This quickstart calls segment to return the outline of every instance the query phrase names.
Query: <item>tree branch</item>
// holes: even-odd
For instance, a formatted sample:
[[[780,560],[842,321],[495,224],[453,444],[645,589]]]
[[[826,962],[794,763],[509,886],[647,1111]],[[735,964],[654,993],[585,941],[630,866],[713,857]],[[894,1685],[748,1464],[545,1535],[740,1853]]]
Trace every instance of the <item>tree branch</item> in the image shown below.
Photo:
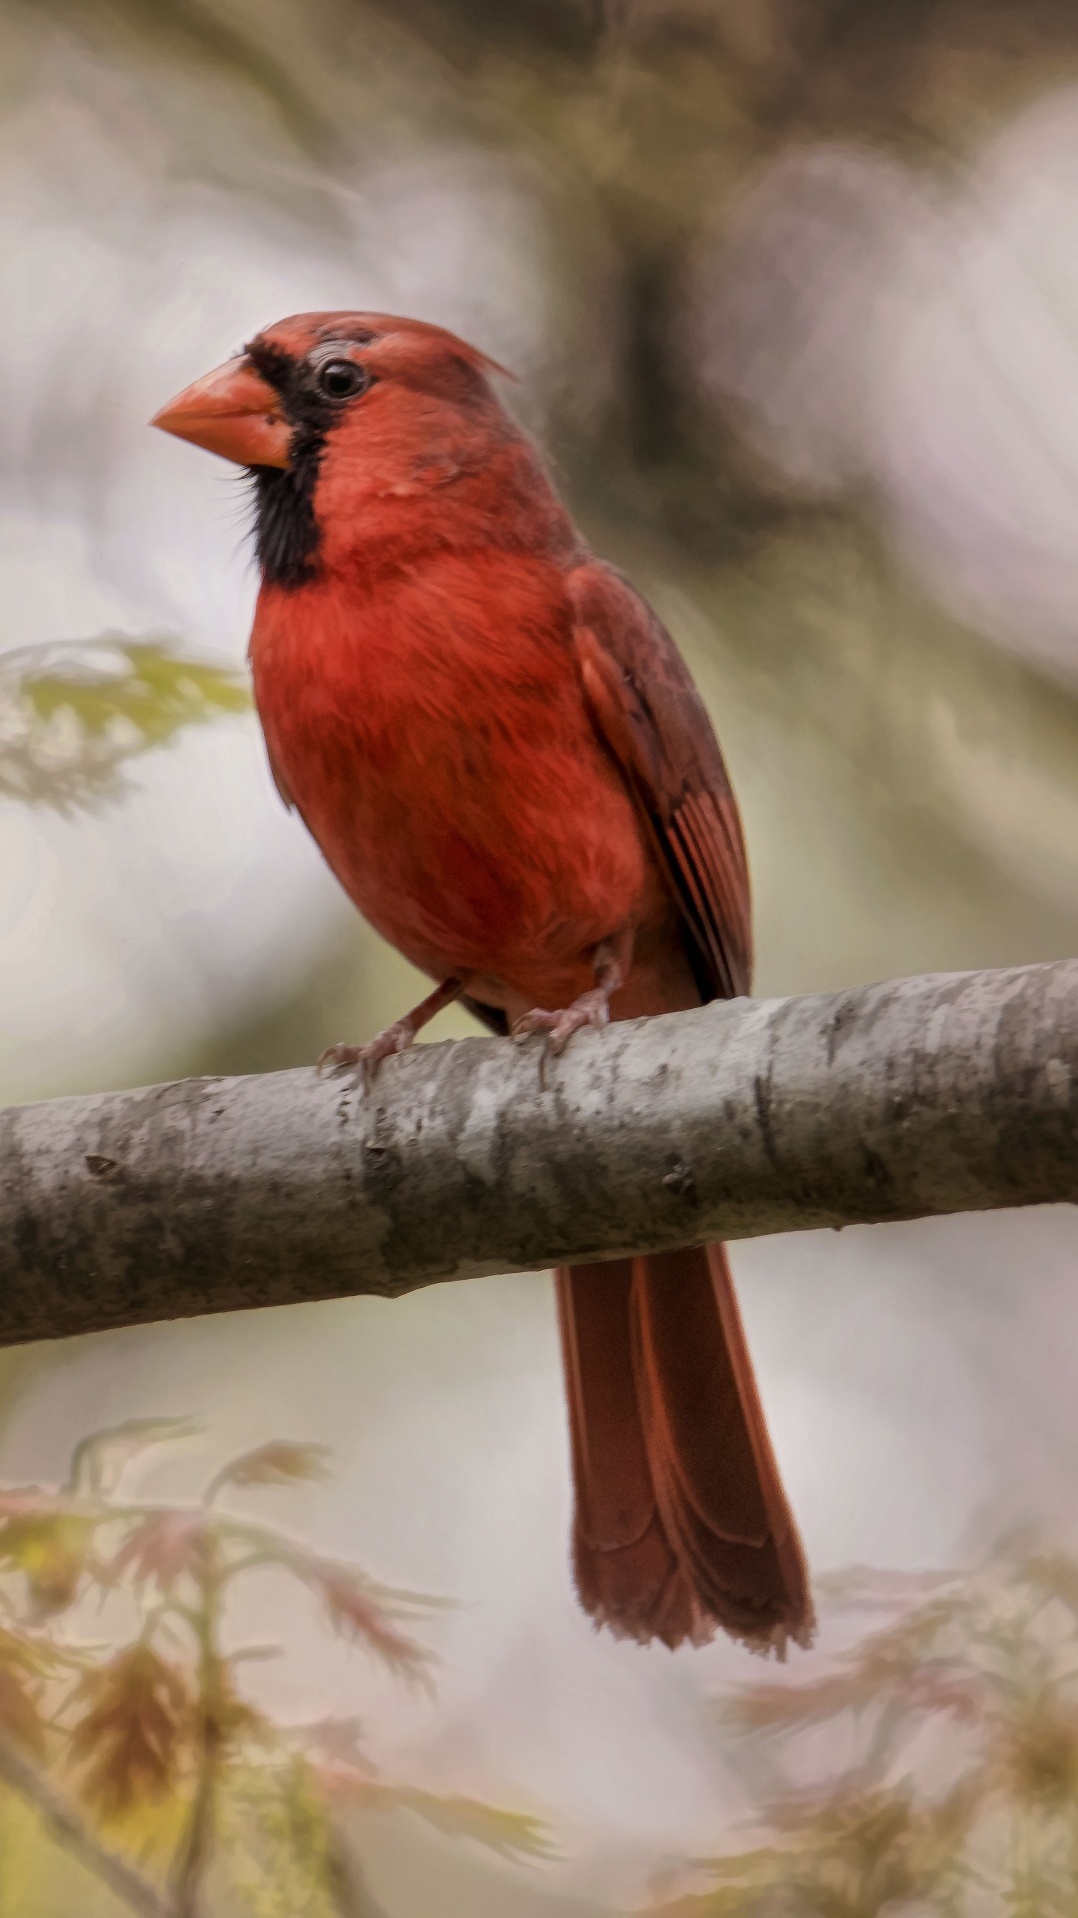
[[[1078,959],[1014,970],[920,977],[810,998],[726,1003],[580,1035],[540,1074],[541,1043],[477,1040],[422,1047],[384,1064],[369,1096],[308,1069],[245,1079],[207,1079],[5,1110],[0,1116],[0,1344],[67,1335],[137,1322],[359,1293],[393,1295],[436,1281],[695,1242],[1078,1198]]]

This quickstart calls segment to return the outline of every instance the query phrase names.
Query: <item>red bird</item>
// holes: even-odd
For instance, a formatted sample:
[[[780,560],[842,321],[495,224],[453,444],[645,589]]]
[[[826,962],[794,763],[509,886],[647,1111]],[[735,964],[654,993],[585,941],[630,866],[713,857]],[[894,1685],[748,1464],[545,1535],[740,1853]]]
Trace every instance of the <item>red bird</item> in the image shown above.
[[[274,779],[286,804],[297,809],[350,898],[379,932],[437,984],[420,1006],[365,1046],[331,1048],[327,1061],[366,1070],[407,1045],[438,1009],[459,998],[497,1033],[543,1031],[556,1052],[579,1027],[684,1008],[750,990],[750,892],[738,810],[709,720],[671,637],[628,583],[591,553],[557,498],[538,454],[495,396],[488,358],[439,327],[375,313],[333,312],[294,316],[257,334],[243,353],[172,400],[153,423],[251,469],[261,583],[251,643],[255,695]],[[720,1626],[758,1649],[810,1640],[812,1613],[801,1546],[776,1468],[722,1246],[565,1268],[556,1274],[576,1493],[574,1560],[580,1599],[597,1623],[642,1642],[702,1643]]]

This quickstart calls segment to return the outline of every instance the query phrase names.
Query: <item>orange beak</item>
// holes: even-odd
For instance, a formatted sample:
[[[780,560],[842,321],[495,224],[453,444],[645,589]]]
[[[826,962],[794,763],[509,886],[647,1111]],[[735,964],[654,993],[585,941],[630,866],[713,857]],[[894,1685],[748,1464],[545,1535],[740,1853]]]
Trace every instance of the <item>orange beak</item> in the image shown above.
[[[288,467],[291,430],[281,411],[279,397],[243,358],[228,362],[186,388],[156,414],[150,424],[241,465]]]

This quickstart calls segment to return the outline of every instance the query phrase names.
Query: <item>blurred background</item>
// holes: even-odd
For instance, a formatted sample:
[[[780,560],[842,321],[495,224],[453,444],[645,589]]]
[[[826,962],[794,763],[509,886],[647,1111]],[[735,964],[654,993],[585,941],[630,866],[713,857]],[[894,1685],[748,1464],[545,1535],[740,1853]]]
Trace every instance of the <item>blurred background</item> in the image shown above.
[[[505,397],[547,449],[559,484],[596,548],[629,571],[676,635],[709,702],[742,802],[755,880],[760,994],[807,992],[911,972],[1023,963],[1078,953],[1078,17],[1062,0],[259,0],[0,0],[0,647],[165,634],[189,657],[241,671],[255,587],[242,484],[207,456],[145,428],[155,408],[264,324],[295,310],[348,306],[405,312],[451,326],[517,374]],[[8,1482],[58,1481],[84,1432],[135,1417],[192,1415],[204,1447],[167,1467],[177,1497],[227,1455],[278,1437],[332,1447],[331,1477],[273,1494],[282,1522],[387,1581],[459,1600],[426,1630],[440,1661],[433,1703],[334,1645],[276,1592],[247,1598],[244,1628],[288,1640],[289,1660],[251,1669],[244,1685],[282,1718],[358,1715],[373,1763],[544,1818],[558,1839],[552,1860],[512,1865],[387,1810],[357,1835],[366,1881],[386,1918],[570,1918],[637,1907],[668,1865],[723,1844],[751,1799],[734,1743],[717,1733],[710,1700],[760,1670],[732,1645],[670,1655],[597,1638],[574,1603],[568,1568],[567,1448],[549,1280],[534,1276],[100,1336],[0,1358],[0,1473]],[[124,798],[61,810],[7,787],[0,801],[0,1100],[6,1103],[197,1073],[262,1071],[311,1061],[332,1040],[367,1038],[413,1001],[409,969],[357,921],[298,824],[278,804],[250,715],[231,711],[130,762]],[[735,1248],[734,1266],[777,1448],[813,1565],[963,1566],[1011,1525],[1034,1525],[1063,1550],[1078,1546],[1075,1225],[1063,1209],[759,1241]],[[454,1011],[429,1036],[467,1030]]]

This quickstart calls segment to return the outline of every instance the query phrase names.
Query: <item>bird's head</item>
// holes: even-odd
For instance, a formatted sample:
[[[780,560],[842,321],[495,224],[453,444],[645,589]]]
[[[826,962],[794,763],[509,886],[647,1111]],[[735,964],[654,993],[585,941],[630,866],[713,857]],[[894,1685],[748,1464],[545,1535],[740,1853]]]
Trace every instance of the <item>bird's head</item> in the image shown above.
[[[432,496],[441,505],[441,489],[488,472],[500,449],[524,448],[521,436],[489,385],[488,374],[504,371],[485,355],[438,326],[374,313],[335,312],[296,315],[257,333],[242,353],[185,389],[155,416],[153,425],[246,467],[255,482],[257,552],[266,583],[287,589],[297,588],[371,543],[406,545]],[[474,488],[456,489],[463,505]]]

